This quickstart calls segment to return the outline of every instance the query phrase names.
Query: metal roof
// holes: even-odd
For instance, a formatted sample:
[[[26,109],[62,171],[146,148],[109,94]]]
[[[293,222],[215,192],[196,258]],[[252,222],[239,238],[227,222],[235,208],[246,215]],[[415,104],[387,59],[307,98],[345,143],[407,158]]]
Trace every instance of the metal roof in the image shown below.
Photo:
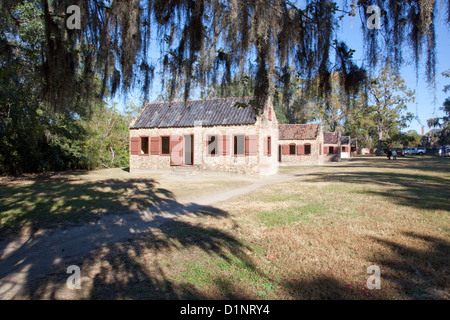
[[[201,126],[226,125],[233,125],[254,124],[256,121],[256,114],[251,106],[244,108],[238,108],[235,104],[236,102],[248,104],[252,98],[247,97],[245,98],[230,98],[203,100],[171,102],[151,103],[147,104],[139,114],[131,125],[130,129],[145,128],[180,127],[189,127],[197,125],[201,122]]]

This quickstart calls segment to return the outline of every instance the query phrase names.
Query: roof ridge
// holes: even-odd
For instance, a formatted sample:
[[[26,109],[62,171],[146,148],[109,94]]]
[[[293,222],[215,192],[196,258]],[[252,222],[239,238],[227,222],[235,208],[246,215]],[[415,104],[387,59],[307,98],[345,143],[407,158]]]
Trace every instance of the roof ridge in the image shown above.
[[[183,101],[185,100],[169,101],[153,102],[149,102],[144,105],[146,106],[150,104],[161,104],[172,103],[189,102],[204,101],[223,100],[241,99],[254,98],[254,96],[246,96],[242,97],[232,97],[218,98],[202,99],[198,99]]]

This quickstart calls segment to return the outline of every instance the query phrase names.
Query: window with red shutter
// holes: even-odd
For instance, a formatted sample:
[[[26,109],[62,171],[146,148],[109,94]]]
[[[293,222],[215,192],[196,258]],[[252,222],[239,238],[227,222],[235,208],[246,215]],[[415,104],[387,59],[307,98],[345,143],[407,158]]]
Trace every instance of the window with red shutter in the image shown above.
[[[159,155],[160,151],[160,137],[151,137],[150,144],[150,153],[153,155]]]
[[[149,137],[145,136],[141,136],[143,137],[140,137],[140,155],[148,155],[149,153]]]
[[[139,147],[140,142],[140,138],[138,137],[131,137],[130,144],[130,149],[131,155],[137,155],[139,154],[139,150],[140,146]]]
[[[230,136],[228,136],[224,135],[223,137],[222,135],[222,150],[221,150],[223,155],[227,155],[229,154],[230,144]]]
[[[304,155],[304,145],[298,145],[297,148],[297,154],[300,155]]]
[[[296,153],[296,146],[293,142],[292,144],[289,144],[289,155],[295,155]]]
[[[242,156],[246,154],[246,140],[244,135],[234,135],[233,138],[233,152],[234,156]]]
[[[170,136],[161,136],[160,138],[161,144],[160,155],[170,155]]]
[[[215,135],[209,135],[207,139],[207,155],[212,156],[214,156],[218,154],[218,147],[219,143],[218,141],[219,136]]]
[[[310,155],[311,153],[311,144],[305,144],[304,147],[304,153],[302,154],[306,155]]]
[[[245,137],[245,154],[249,156],[252,156],[257,155],[257,140],[258,136],[256,135],[249,135]]]

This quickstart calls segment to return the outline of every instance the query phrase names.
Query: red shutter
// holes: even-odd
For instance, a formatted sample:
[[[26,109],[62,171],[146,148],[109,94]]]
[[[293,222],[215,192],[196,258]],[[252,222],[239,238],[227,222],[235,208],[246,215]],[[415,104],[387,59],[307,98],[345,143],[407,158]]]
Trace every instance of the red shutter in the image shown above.
[[[160,137],[151,137],[150,144],[150,153],[153,155],[159,155],[160,151]]]
[[[282,145],[282,154],[284,155],[288,155],[289,153],[289,145]]]
[[[245,154],[250,156],[257,155],[257,140],[258,136],[256,135],[250,135],[245,137]]]
[[[216,154],[219,155],[223,155],[223,140],[224,136],[220,135],[217,135],[216,137],[217,141]]]
[[[131,153],[131,155],[137,155],[139,154],[140,142],[140,138],[138,137],[131,137],[130,147]]]
[[[183,151],[182,136],[175,135],[170,137],[170,164],[173,166],[178,166],[182,165],[183,155]]]
[[[217,150],[218,148],[217,153],[219,155],[229,155],[230,137],[225,135],[221,135],[216,137],[218,137]]]
[[[328,147],[324,146],[323,151],[324,149],[324,154],[328,154]]]
[[[297,154],[300,155],[304,155],[304,145],[297,145]]]
[[[338,152],[339,147],[337,145],[336,148],[335,146],[333,150],[334,154],[335,154],[339,153]]]
[[[224,135],[225,139],[223,139],[223,154],[225,155],[229,155],[230,153],[231,141],[231,137],[229,136],[225,136]]]
[[[269,155],[269,146],[268,148],[269,139],[270,138],[266,137],[264,139],[264,155]]]

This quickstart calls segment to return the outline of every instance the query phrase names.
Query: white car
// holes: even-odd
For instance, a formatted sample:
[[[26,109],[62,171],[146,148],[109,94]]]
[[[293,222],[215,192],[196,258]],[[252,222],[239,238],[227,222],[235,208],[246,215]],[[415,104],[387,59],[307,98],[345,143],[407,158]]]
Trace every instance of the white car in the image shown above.
[[[426,148],[422,147],[417,147],[419,148],[408,148],[405,150],[405,154],[415,155],[414,154],[422,155],[426,153]]]

